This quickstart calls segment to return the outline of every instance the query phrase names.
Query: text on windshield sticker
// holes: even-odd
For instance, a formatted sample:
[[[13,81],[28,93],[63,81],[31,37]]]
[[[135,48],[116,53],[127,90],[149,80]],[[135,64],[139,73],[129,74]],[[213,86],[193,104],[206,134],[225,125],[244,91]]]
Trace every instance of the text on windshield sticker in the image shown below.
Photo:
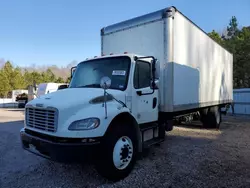
[[[125,76],[126,75],[126,71],[120,70],[113,70],[112,75],[114,75]]]

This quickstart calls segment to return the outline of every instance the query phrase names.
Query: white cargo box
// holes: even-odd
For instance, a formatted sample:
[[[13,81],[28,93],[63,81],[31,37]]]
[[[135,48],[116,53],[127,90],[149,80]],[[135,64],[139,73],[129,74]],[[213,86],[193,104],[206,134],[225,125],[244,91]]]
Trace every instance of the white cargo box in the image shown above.
[[[231,102],[233,98],[233,55],[226,50],[213,40],[201,29],[181,13],[175,7],[171,7],[142,16],[103,28],[101,32],[102,38],[102,45],[101,50],[102,54],[119,53],[127,52],[147,56],[154,56],[160,61],[160,111],[166,112],[170,112],[186,110]]]

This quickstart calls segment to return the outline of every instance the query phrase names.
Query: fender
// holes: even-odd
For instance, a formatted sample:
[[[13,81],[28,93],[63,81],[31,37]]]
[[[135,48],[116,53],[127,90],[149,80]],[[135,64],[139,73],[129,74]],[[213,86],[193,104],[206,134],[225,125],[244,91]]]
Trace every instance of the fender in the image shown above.
[[[119,114],[130,114],[130,116],[135,120],[132,120],[136,122],[134,117],[130,113],[129,109],[124,107],[121,107],[121,105],[115,101],[111,101],[113,102],[107,102],[107,118],[105,118],[105,110],[102,104],[102,103],[97,104],[86,107],[77,111],[72,115],[71,114],[68,118],[66,113],[64,113],[64,118],[63,125],[60,126],[60,130],[57,131],[58,134],[63,135],[64,135],[64,137],[87,138],[101,137],[104,136],[107,130],[111,123],[115,118],[120,117]],[[95,129],[88,130],[70,131],[69,132],[68,128],[72,122],[79,120],[88,118],[92,118],[90,117],[95,117],[100,119],[100,125]]]
[[[121,121],[124,122],[124,121],[128,122],[128,126],[131,126],[131,130],[136,132],[137,138],[137,144],[138,152],[141,152],[142,150],[142,137],[138,122],[136,120],[134,116],[130,112],[126,110],[127,111],[124,111],[116,115],[112,120],[109,125],[109,126],[106,131],[104,137],[109,130],[113,124],[113,123],[119,121],[117,122]]]

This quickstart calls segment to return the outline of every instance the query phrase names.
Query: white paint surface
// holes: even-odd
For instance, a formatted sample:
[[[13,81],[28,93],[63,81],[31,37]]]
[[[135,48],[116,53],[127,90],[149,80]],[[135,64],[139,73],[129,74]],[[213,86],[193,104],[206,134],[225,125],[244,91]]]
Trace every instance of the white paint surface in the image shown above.
[[[162,18],[156,17],[157,20],[148,23],[142,24],[143,17],[138,18],[138,26],[136,20],[133,20],[133,24],[130,24],[130,28],[122,28],[124,23],[121,23],[120,29],[111,33],[107,33],[102,36],[102,53],[107,54],[112,53],[116,54],[126,52],[137,54],[144,56],[154,56],[159,60],[160,64],[158,73],[160,76],[159,85],[160,111],[169,112],[190,109],[208,105],[222,103],[222,101],[229,101],[233,98],[232,94],[233,58],[231,54],[215,42],[196,26],[181,14],[177,11],[174,15],[174,19],[170,18]],[[115,27],[119,28],[118,23]]]
[[[174,55],[174,105],[190,104],[197,103],[207,103],[225,100],[232,100],[232,74],[232,66],[233,62],[232,55],[215,42],[209,37],[178,12],[174,16]]]

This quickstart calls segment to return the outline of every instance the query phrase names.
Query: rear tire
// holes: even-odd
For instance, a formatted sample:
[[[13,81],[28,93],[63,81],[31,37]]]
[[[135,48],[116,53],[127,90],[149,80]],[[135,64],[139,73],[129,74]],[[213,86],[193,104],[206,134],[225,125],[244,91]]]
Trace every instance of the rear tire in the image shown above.
[[[201,114],[201,122],[203,123],[203,127],[208,128],[215,128],[219,129],[219,127],[221,123],[221,115],[220,108],[219,106],[216,106],[212,107],[205,109],[200,112]]]
[[[135,164],[137,155],[137,146],[136,133],[129,125],[122,123],[121,125],[115,124],[109,129],[102,142],[100,148],[98,152],[98,156],[96,162],[96,169],[99,174],[105,178],[112,181],[118,181],[128,176],[132,170]]]

